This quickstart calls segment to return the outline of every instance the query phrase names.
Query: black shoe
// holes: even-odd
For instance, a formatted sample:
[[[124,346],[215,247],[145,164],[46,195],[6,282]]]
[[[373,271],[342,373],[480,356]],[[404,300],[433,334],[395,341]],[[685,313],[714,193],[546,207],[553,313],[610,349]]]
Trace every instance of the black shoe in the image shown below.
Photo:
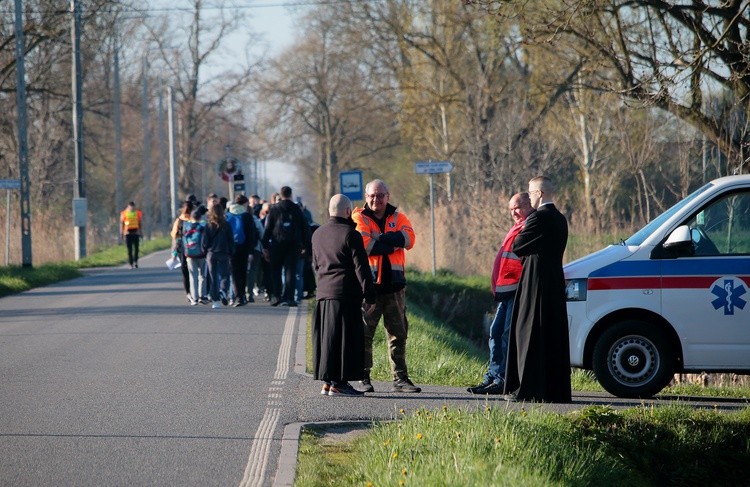
[[[330,396],[363,396],[364,392],[358,390],[351,386],[347,381],[343,383],[333,384],[329,387],[328,394]]]
[[[500,382],[495,382],[483,388],[479,394],[490,395],[502,395],[504,392],[504,383]]]
[[[394,382],[392,387],[391,392],[398,392],[417,393],[421,392],[421,388],[414,385],[407,377],[403,379],[399,379]]]
[[[228,304],[228,300],[224,291],[220,291],[220,300],[222,304],[222,305],[227,306]]]
[[[492,383],[492,382],[485,379],[483,382],[475,386],[469,387],[467,389],[468,392],[472,394],[478,394],[480,390],[486,387]]]
[[[367,377],[360,381],[359,382],[359,390],[363,392],[370,392],[370,393],[374,392],[374,388],[369,377]]]
[[[271,306],[277,307],[275,306],[279,306],[282,302],[281,300],[277,300],[273,302],[272,301]]]
[[[255,301],[253,296],[251,296],[247,298],[246,302],[249,303],[254,303]]]

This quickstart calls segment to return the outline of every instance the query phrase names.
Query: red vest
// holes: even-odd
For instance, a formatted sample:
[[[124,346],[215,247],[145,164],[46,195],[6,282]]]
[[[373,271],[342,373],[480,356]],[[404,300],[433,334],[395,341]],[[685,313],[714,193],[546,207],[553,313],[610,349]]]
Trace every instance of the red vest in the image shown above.
[[[524,226],[524,221],[513,226],[508,232],[496,257],[493,268],[492,277],[493,293],[502,295],[515,292],[518,286],[522,269],[522,264],[520,258],[511,251],[513,242]]]

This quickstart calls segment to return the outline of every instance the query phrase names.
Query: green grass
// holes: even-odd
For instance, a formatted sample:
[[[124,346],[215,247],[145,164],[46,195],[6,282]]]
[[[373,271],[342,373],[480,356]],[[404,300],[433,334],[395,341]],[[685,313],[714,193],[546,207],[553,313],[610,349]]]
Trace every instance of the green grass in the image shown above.
[[[81,276],[80,269],[85,268],[114,266],[123,264],[127,262],[127,252],[124,246],[120,245],[104,249],[87,256],[78,261],[47,264],[29,267],[17,266],[6,266],[0,267],[0,297],[17,293],[58,282],[75,278]],[[140,251],[142,255],[169,248],[171,242],[168,236],[156,239],[141,242]]]
[[[734,413],[698,410],[685,406],[644,407],[619,411],[603,406],[594,406],[564,415],[532,407],[516,413],[503,407],[487,407],[477,410],[452,409],[403,411],[398,421],[380,423],[353,441],[325,444],[321,432],[311,429],[304,432],[295,485],[299,487],[331,485],[402,485],[465,486],[488,485],[561,486],[616,485],[642,486],[743,485],[750,474],[750,409]]]

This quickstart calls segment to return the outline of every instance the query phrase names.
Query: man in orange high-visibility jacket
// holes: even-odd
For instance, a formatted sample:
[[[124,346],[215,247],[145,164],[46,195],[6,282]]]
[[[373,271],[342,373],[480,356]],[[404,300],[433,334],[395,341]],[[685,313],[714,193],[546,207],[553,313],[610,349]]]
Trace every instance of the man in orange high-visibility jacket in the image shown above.
[[[135,209],[135,203],[130,201],[125,210],[121,211],[120,216],[120,239],[125,238],[128,252],[128,260],[131,269],[138,267],[139,245],[139,241],[142,235],[142,212]]]
[[[374,180],[367,184],[365,191],[366,205],[362,208],[357,208],[351,213],[357,229],[362,236],[377,293],[376,303],[372,305],[365,304],[363,315],[365,326],[365,377],[359,384],[361,391],[374,392],[370,377],[372,365],[372,342],[375,331],[382,315],[389,348],[389,355],[393,380],[392,392],[421,392],[420,388],[414,385],[409,378],[405,358],[408,324],[405,312],[405,251],[411,249],[415,242],[415,234],[408,218],[394,206],[389,204],[389,193],[386,184],[380,180]]]
[[[534,211],[528,193],[517,193],[510,200],[508,205],[510,214],[514,223],[506,235],[494,263],[491,280],[495,300],[498,304],[495,315],[489,330],[489,346],[490,356],[488,369],[481,384],[466,389],[473,394],[503,394],[505,373],[508,353],[508,343],[513,311],[513,305],[515,296],[522,270],[522,261],[512,251],[513,242],[524,226],[527,217]]]

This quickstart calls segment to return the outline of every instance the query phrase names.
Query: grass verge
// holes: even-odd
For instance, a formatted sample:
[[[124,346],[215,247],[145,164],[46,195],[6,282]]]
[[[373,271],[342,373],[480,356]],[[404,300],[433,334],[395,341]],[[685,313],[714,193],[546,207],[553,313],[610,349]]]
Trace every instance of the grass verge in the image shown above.
[[[600,405],[563,415],[534,408],[515,413],[502,407],[471,411],[444,408],[440,410],[420,409],[410,413],[403,412],[400,421],[380,423],[354,440],[338,444],[324,443],[322,435],[314,429],[305,431],[300,454],[296,487],[331,485],[454,485],[458,486],[497,485],[550,486],[622,485],[626,483],[631,486],[744,485],[750,473],[750,409],[728,414],[681,406],[643,407],[620,411]]]
[[[80,261],[44,264],[30,267],[16,266],[6,266],[0,267],[0,297],[6,296],[53,283],[71,279],[81,276],[80,269],[85,268],[114,266],[123,264],[127,262],[127,253],[125,247],[121,245],[103,249],[81,259]],[[152,252],[169,248],[171,242],[169,237],[163,237],[157,239],[142,241],[140,247],[141,256]]]

